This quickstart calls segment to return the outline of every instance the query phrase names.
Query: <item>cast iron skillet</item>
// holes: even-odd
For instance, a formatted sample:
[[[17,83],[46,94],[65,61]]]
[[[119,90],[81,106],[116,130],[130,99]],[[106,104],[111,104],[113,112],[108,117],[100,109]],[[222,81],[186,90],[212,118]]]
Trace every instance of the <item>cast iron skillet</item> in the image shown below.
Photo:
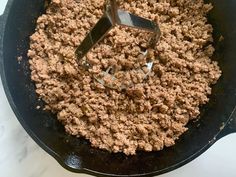
[[[92,148],[87,141],[70,136],[65,133],[63,128],[53,115],[44,111],[35,109],[39,102],[36,95],[34,85],[30,79],[30,72],[26,53],[29,46],[29,36],[34,32],[35,22],[38,16],[44,12],[44,0],[9,0],[4,14],[0,19],[1,24],[0,27],[1,36],[0,45],[0,51],[1,73],[3,85],[9,102],[19,121],[32,138],[47,152],[55,158],[62,166],[71,171],[76,172],[83,172],[95,175],[118,176],[149,176],[161,174],[170,171],[179,167],[194,159],[206,150],[217,140],[225,135],[236,131],[236,113],[235,109],[236,101],[236,0],[211,0],[215,7],[209,17],[210,22],[214,25],[214,35],[216,50],[214,59],[219,61],[223,74],[218,83],[214,86],[212,95],[209,103],[201,108],[201,120],[189,123],[189,129],[173,147],[165,149],[159,152],[138,152],[136,156],[128,157],[122,154],[111,154],[105,151]],[[19,65],[17,60],[17,56],[22,56],[23,58]],[[223,41],[219,42],[220,35],[224,37]]]

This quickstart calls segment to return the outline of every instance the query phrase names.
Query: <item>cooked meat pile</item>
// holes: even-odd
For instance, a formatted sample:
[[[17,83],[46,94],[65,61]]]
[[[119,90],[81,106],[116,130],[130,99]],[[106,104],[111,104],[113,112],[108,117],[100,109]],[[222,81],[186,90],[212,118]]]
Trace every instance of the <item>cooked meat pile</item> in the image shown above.
[[[117,26],[84,58],[90,65],[88,71],[78,64],[75,51],[88,32],[96,23],[103,13],[104,0],[52,0],[47,9],[46,13],[38,18],[36,30],[32,36],[28,53],[32,79],[36,85],[36,92],[46,103],[45,109],[57,114],[57,119],[63,123],[67,132],[72,135],[84,137],[90,141],[92,146],[107,150],[111,152],[122,152],[128,155],[134,155],[137,150],[150,151],[158,151],[166,147],[174,145],[176,140],[187,130],[186,125],[191,119],[196,119],[199,114],[199,106],[208,103],[208,97],[211,93],[211,85],[216,83],[222,73],[216,62],[211,60],[214,51],[212,34],[213,28],[207,21],[206,15],[212,8],[212,4],[204,4],[203,0],[119,0],[120,8],[148,19],[156,21],[160,26],[162,35],[154,50],[150,50],[146,57],[142,53],[146,50],[150,34],[143,31]],[[104,86],[95,79],[101,76],[108,68],[112,68],[112,72],[116,79],[108,78],[112,75],[103,76],[104,82],[117,87],[113,88]],[[146,75],[145,62],[154,60],[152,71]],[[119,86],[125,86],[123,89]]]

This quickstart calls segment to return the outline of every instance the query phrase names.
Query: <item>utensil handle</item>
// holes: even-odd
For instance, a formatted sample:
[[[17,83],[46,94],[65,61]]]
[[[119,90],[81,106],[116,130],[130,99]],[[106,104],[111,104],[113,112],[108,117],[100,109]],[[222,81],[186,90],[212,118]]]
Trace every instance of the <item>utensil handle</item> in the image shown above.
[[[93,28],[87,35],[78,48],[77,47],[76,53],[79,60],[83,58],[89,51],[90,49],[96,45],[99,41],[103,39],[106,34],[110,31],[113,26],[112,22],[110,21],[109,17],[105,16],[103,16],[97,23]]]
[[[137,16],[128,12],[124,11],[120,9],[118,9],[117,14],[117,19],[116,23],[123,26],[130,27],[147,31],[152,32],[153,34],[149,42],[149,46],[150,48],[154,48],[156,46],[157,40],[158,42],[161,35],[161,32],[158,24],[153,21],[149,20],[139,16]]]
[[[156,33],[155,32],[157,31],[158,26],[156,26],[155,22],[152,21],[139,16],[134,15],[130,13],[120,9],[118,9],[118,17],[117,22],[118,24],[123,26],[130,27],[147,31]]]

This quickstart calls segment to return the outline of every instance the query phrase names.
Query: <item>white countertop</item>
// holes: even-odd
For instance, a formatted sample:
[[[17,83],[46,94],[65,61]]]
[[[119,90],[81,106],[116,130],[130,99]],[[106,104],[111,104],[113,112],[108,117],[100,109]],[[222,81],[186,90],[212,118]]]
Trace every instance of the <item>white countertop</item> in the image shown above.
[[[51,176],[60,177],[86,177],[90,175],[76,174],[69,172],[61,167],[57,162],[37,145],[26,133],[17,120],[8,103],[0,80],[0,177],[53,177]],[[231,177],[236,177],[236,133],[223,138],[217,142],[207,151],[195,160],[180,168],[169,173],[159,176],[162,177],[224,177],[222,176]],[[2,14],[7,0],[0,0],[0,14]]]

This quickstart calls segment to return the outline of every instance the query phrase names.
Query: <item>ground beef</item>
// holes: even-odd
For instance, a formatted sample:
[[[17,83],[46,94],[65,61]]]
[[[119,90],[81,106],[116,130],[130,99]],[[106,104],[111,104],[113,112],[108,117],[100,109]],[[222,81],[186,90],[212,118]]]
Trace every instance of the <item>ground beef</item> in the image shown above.
[[[36,91],[46,104],[46,108],[56,114],[59,121],[63,123],[67,132],[72,135],[88,139],[93,147],[97,147],[112,152],[122,152],[128,155],[134,155],[137,150],[152,151],[157,151],[175,144],[175,140],[187,130],[186,125],[191,119],[196,119],[199,114],[199,106],[208,103],[208,96],[211,92],[211,85],[216,83],[221,74],[220,69],[215,61],[210,60],[214,52],[212,33],[213,29],[211,25],[207,23],[206,13],[213,8],[211,4],[204,4],[203,0],[119,0],[120,8],[148,19],[156,21],[160,26],[162,35],[154,50],[150,51],[148,57],[143,57],[142,52],[146,50],[150,35],[146,32],[128,28],[116,27],[84,58],[92,66],[87,70],[78,65],[75,53],[76,49],[89,31],[96,23],[103,13],[104,0],[52,0],[45,14],[38,18],[36,31],[30,38],[30,48],[28,52],[32,80],[36,83]],[[116,78],[113,84],[126,85],[126,89],[113,89],[100,84],[95,78],[99,76],[111,66],[113,71]],[[151,58],[154,62],[152,71],[145,77],[145,72],[140,72],[141,68]],[[113,79],[103,78],[104,81],[109,82]]]

